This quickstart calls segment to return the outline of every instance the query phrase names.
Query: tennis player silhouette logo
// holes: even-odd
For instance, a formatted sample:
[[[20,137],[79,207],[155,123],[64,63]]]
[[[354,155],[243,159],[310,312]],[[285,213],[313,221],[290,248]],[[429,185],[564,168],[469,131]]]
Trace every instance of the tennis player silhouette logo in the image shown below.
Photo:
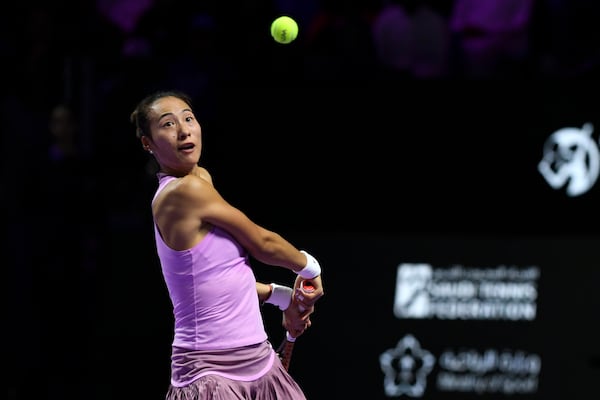
[[[412,397],[420,397],[424,394],[427,384],[427,377],[433,368],[435,361],[435,357],[428,351],[422,348],[420,344],[415,337],[409,334],[403,337],[397,344],[395,348],[384,351],[379,358],[381,368],[384,374],[384,390],[387,396],[392,397],[398,397],[402,395],[406,395]]]
[[[581,129],[573,128],[563,128],[550,135],[544,144],[542,160],[538,164],[538,170],[551,187],[558,190],[566,186],[566,194],[571,197],[579,196],[590,190],[597,180],[600,168],[600,157],[598,145],[592,138],[593,127],[591,123],[585,123]]]
[[[433,274],[431,265],[427,264],[408,264],[400,264],[397,270],[397,276],[394,307],[394,313],[397,318],[426,318],[431,316],[431,306],[428,288]]]

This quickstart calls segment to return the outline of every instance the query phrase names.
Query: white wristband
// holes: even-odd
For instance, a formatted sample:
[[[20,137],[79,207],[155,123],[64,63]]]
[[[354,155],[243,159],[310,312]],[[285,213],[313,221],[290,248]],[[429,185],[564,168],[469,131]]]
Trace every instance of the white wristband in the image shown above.
[[[272,283],[270,285],[272,289],[269,297],[264,302],[278,306],[280,310],[285,311],[290,305],[292,298],[293,292],[292,288]]]
[[[313,279],[321,274],[321,269],[320,265],[316,259],[304,250],[299,251],[304,254],[307,259],[307,263],[305,267],[301,270],[296,273],[304,279]]]

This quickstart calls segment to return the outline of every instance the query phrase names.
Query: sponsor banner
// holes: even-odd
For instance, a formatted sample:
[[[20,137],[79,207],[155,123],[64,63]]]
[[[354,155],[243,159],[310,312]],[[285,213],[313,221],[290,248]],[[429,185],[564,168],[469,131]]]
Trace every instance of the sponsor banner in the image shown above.
[[[313,327],[297,341],[291,372],[305,385],[309,398],[341,398],[357,396],[372,399],[503,399],[507,398],[534,399],[580,398],[586,390],[595,390],[593,374],[599,372],[596,361],[600,352],[596,292],[600,280],[598,239],[593,237],[489,237],[350,235],[330,234],[321,236],[301,235],[293,240],[306,246],[321,261],[327,294],[319,301],[313,316]],[[281,321],[278,313],[271,324],[279,328]]]
[[[394,313],[399,318],[427,318],[450,319],[483,320],[534,320],[536,316],[537,283],[540,273],[539,267],[535,266],[521,268],[501,266],[492,268],[484,268],[456,266],[445,268],[436,268],[428,264],[420,264],[402,263],[397,270],[397,283],[395,292]]]

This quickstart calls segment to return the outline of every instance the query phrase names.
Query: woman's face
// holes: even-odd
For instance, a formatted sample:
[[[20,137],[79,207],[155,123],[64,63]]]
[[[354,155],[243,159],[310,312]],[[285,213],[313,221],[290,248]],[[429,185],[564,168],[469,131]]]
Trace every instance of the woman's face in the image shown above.
[[[201,152],[201,127],[189,105],[181,99],[174,97],[165,97],[156,101],[152,106],[149,115],[151,139],[144,143],[145,147],[152,151],[157,161],[165,172],[174,172],[187,173],[198,164]]]

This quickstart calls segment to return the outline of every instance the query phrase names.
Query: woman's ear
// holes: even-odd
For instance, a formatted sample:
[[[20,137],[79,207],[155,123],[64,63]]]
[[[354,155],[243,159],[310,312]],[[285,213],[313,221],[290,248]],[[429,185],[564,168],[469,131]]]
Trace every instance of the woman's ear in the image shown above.
[[[146,136],[142,136],[140,140],[141,140],[142,145],[143,149],[151,154],[153,154],[153,152],[150,146],[150,143],[147,137]]]

